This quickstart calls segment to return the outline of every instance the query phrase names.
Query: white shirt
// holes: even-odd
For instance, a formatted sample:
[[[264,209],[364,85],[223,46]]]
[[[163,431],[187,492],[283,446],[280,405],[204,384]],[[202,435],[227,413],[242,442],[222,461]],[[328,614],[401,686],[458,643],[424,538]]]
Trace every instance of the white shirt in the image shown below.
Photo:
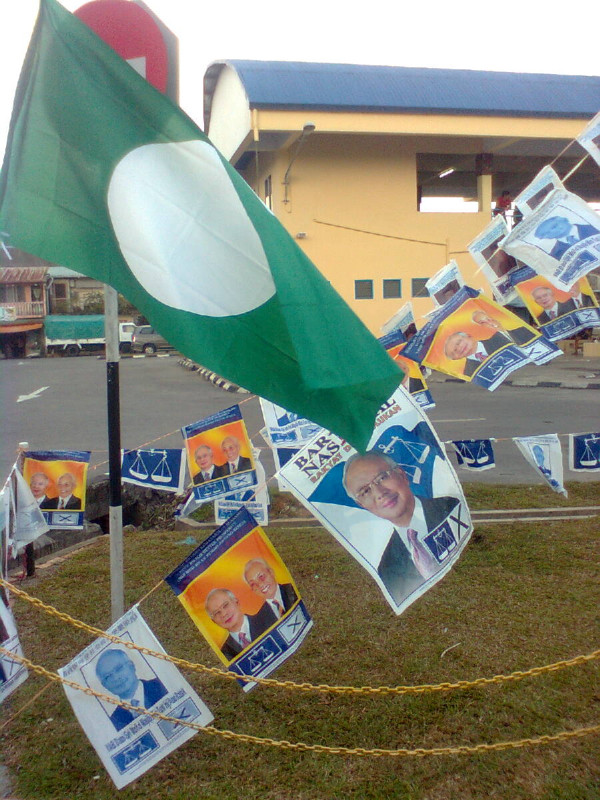
[[[267,598],[266,601],[269,605],[275,614],[278,619],[285,613],[285,609],[279,585],[277,586],[274,598],[271,599]],[[276,607],[275,600],[280,604],[281,611]]]
[[[69,494],[67,497],[63,498],[59,497],[58,499],[58,503],[57,507],[58,509],[65,508],[67,504],[70,500],[73,495]]]
[[[243,648],[247,646],[246,644],[243,644],[240,638],[240,633],[244,633],[247,637],[249,643],[252,638],[250,632],[250,623],[248,617],[244,614],[244,619],[241,627],[239,631],[235,632],[230,632],[230,634],[235,641]]]

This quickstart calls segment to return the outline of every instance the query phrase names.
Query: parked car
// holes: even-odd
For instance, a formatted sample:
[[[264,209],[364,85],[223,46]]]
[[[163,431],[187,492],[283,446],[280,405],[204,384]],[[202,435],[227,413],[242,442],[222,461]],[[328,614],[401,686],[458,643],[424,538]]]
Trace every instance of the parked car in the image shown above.
[[[155,353],[159,350],[168,350],[173,348],[151,325],[142,325],[136,327],[133,333],[132,338],[131,348],[134,353],[139,352],[147,354]]]

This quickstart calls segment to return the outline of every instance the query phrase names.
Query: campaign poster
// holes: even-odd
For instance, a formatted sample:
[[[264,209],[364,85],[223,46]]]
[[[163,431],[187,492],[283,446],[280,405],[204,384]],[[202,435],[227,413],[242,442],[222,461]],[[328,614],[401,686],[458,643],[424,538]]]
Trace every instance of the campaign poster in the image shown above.
[[[567,291],[575,282],[600,265],[600,216],[594,212],[586,202],[576,195],[563,189],[554,189],[541,204],[514,229],[509,234],[502,244],[506,252],[525,263],[538,273],[546,277],[559,288]]]
[[[443,267],[432,277],[426,283],[426,287],[437,308],[443,305],[454,296],[465,283],[460,271],[459,266],[453,258],[448,264]]]
[[[253,449],[258,486],[218,498],[214,502],[214,514],[215,522],[219,525],[234,515],[242,508],[246,508],[259,525],[268,527],[269,517],[269,496],[264,468],[259,459],[260,450]]]
[[[600,432],[593,433],[569,434],[569,470],[579,472],[600,472]]]
[[[500,215],[496,215],[478,236],[467,245],[468,250],[490,284],[497,300],[504,305],[512,301],[517,297],[510,279],[511,273],[519,267],[517,260],[506,252],[501,245],[504,239],[508,234],[508,229],[505,219]]]
[[[245,490],[257,484],[257,478],[252,453],[252,448],[240,410],[239,406],[235,405],[181,429],[185,443],[194,496],[197,501],[213,500],[217,497]]]
[[[558,175],[552,167],[548,165],[543,168],[536,176],[530,184],[515,198],[514,203],[523,217],[527,216],[539,206],[548,196],[555,189],[562,189],[564,187]]]
[[[414,314],[411,301],[409,301],[402,306],[381,328],[383,334],[388,334],[394,331],[400,331],[407,342],[416,334],[417,330]]]
[[[180,448],[176,449],[121,450],[121,474],[123,482],[129,483],[147,488],[179,494],[183,493],[186,473],[186,466],[185,451]]]
[[[551,341],[558,341],[572,336],[582,330],[600,324],[600,310],[594,293],[587,278],[579,278],[566,291],[558,288],[546,277],[538,274],[528,267],[522,267],[511,276],[516,290],[543,333]]]
[[[90,457],[90,451],[29,451],[24,453],[23,476],[28,483],[39,507],[43,511],[47,524],[53,529],[78,529],[83,527],[86,498],[87,474]]]
[[[404,374],[401,384],[415,400],[423,410],[435,408],[435,403],[427,385],[419,364],[403,355],[403,351],[407,343],[400,331],[395,331],[378,339],[391,358],[398,363]]]
[[[112,702],[63,684],[66,695],[82,728],[117,788],[121,789],[143,774],[167,755],[195,735],[197,731],[178,722],[158,719],[143,713],[146,709],[183,721],[206,727],[213,719],[213,715],[173,663],[99,637],[58,672],[64,678],[111,698]],[[160,653],[166,653],[138,610],[134,607],[113,624],[107,632],[124,640]],[[122,702],[129,703],[133,708],[123,707]]]
[[[0,653],[0,704],[19,687],[28,678],[28,670],[24,665],[10,657],[10,652],[23,657],[23,653],[13,615],[10,607],[8,594],[4,587],[0,586],[0,646],[9,652],[8,654]],[[0,513],[4,513],[3,508],[4,504],[0,502]]]
[[[434,314],[406,347],[404,354],[430,367],[465,381],[473,382],[491,391],[501,384],[509,374],[527,363],[541,364],[562,353],[555,345],[549,342],[535,329],[525,323],[509,310],[486,298],[470,287],[463,287],[454,297]]]
[[[320,426],[292,412],[288,411],[274,403],[261,397],[259,398],[265,424],[270,442],[274,447],[288,447],[297,448],[302,446],[321,430]]]
[[[16,464],[12,468],[3,490],[3,502],[6,506],[7,515],[4,533],[3,554],[7,559],[2,561],[5,571],[8,557],[15,558],[24,552],[27,545],[49,531],[49,527],[35,497]]]
[[[457,476],[433,428],[417,403],[400,387],[379,411],[367,451],[359,454],[348,443],[331,433],[325,433],[306,446],[282,468],[282,477],[295,495],[322,523],[334,537],[369,573],[396,614],[400,614],[446,575],[463,550],[472,532],[470,514]]]
[[[456,453],[457,464],[459,468],[472,471],[484,471],[495,467],[495,457],[492,443],[494,439],[472,439],[468,440],[453,440],[451,443]]]
[[[220,660],[234,673],[251,677],[266,677],[284,662],[299,646],[312,626],[312,622],[292,576],[266,535],[246,509],[241,509],[200,545],[165,579]],[[239,681],[245,692],[257,685],[251,681]]]
[[[567,497],[567,492],[563,485],[563,470],[561,445],[557,434],[549,434],[545,435],[512,438],[521,453],[534,469],[548,484],[554,491]]]
[[[577,140],[581,145],[592,157],[596,163],[600,166],[600,113],[597,113],[578,137]]]

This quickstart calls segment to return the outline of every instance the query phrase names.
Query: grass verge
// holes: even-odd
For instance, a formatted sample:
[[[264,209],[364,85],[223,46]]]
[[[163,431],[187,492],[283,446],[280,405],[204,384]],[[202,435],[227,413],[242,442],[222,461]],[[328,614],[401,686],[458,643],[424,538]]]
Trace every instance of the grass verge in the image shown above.
[[[588,520],[480,526],[461,560],[443,581],[397,619],[367,576],[323,529],[292,530],[269,528],[269,534],[293,574],[316,624],[301,649],[274,677],[319,683],[363,685],[433,683],[505,673],[589,652],[599,646],[598,590],[600,518]],[[600,795],[599,737],[591,737],[553,745],[472,756],[378,759],[293,752],[229,742],[200,733],[131,786],[117,793],[76,721],[60,687],[54,685],[2,732],[2,750],[20,800],[62,800],[66,798],[123,799],[314,800],[396,798],[403,800],[596,800]],[[437,747],[533,737],[600,722],[599,663],[595,662],[512,684],[441,694],[399,697],[315,695],[261,687],[246,695],[233,683],[192,673],[186,676],[214,712],[216,727],[275,738],[353,747]],[[110,612],[107,536],[30,582],[24,588],[59,608],[100,628],[109,625]],[[180,531],[128,533],[125,546],[127,603],[132,605],[190,552]],[[86,635],[18,600],[15,610],[26,655],[52,670],[64,664],[90,641]],[[140,609],[169,653],[214,666],[217,661],[176,599],[163,584]],[[7,717],[43,686],[44,680],[33,675],[3,707]],[[511,496],[501,507],[523,507]]]

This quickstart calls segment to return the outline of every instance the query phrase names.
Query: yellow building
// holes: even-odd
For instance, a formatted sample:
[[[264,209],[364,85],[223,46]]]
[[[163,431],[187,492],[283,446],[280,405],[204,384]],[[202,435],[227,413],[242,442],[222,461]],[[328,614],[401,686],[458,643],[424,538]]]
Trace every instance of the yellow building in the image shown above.
[[[600,78],[289,62],[228,61],[211,64],[204,78],[205,129],[212,142],[237,169],[353,309],[377,336],[383,323],[407,301],[412,300],[417,318],[434,306],[422,284],[451,259],[456,259],[468,284],[490,291],[465,247],[489,222],[494,199],[505,189],[515,197],[545,165],[551,162],[562,179],[586,153],[576,142],[563,152],[600,108]],[[588,159],[567,182],[567,187],[589,201],[600,202],[598,166]]]

